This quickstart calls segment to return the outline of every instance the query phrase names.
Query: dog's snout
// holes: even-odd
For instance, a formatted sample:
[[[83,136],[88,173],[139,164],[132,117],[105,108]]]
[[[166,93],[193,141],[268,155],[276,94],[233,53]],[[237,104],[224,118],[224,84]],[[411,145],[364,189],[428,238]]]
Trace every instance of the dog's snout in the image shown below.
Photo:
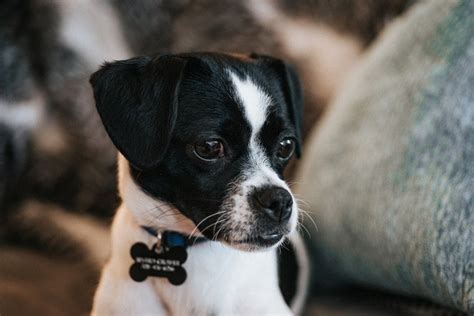
[[[252,194],[253,203],[257,209],[259,209],[266,213],[270,218],[280,223],[284,223],[288,221],[291,216],[293,201],[291,194],[286,190],[280,187],[267,187],[255,191],[253,195]]]

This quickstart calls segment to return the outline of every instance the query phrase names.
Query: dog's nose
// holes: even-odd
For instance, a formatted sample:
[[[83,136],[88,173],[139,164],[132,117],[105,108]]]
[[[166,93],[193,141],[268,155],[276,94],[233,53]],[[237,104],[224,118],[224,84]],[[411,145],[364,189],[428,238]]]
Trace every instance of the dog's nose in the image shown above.
[[[280,223],[286,223],[289,219],[291,215],[292,209],[293,201],[292,197],[288,191],[280,187],[268,187],[257,190],[253,195],[253,200],[255,206],[263,211],[272,219]]]

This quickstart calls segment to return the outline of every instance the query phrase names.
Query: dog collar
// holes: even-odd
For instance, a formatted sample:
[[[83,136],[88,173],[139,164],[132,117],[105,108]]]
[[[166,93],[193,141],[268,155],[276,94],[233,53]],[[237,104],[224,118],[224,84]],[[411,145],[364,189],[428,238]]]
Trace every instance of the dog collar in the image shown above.
[[[198,237],[186,235],[180,233],[176,231],[167,230],[161,231],[149,226],[141,226],[147,233],[154,237],[160,237],[162,245],[163,243],[167,247],[175,247],[177,246],[187,248],[187,247],[196,245],[210,240],[204,237]]]

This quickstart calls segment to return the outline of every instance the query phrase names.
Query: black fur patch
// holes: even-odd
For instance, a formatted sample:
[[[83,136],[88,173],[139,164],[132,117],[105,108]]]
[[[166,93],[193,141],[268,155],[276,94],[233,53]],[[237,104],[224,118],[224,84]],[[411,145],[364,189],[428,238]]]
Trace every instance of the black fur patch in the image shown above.
[[[286,242],[284,246],[279,249],[278,256],[278,266],[279,286],[285,301],[289,306],[296,294],[297,290],[297,283],[299,271],[298,263],[294,247],[290,242]]]

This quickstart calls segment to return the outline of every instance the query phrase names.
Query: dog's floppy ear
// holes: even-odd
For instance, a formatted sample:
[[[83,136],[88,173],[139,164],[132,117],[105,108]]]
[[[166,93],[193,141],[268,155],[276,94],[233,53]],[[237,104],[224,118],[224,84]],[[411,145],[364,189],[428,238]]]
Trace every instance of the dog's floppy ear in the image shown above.
[[[288,109],[288,112],[290,119],[294,125],[297,139],[296,148],[296,156],[300,158],[302,150],[302,134],[303,114],[304,102],[302,89],[295,69],[281,60],[274,57],[252,53],[250,57],[266,64],[273,70],[277,77],[280,86],[283,92]]]
[[[93,87],[97,110],[112,141],[118,149],[133,166],[139,169],[147,169],[155,167],[162,159],[166,152],[176,120],[177,110],[177,96],[182,73],[186,62],[183,58],[169,55],[154,58],[146,57],[138,57],[123,61],[107,63],[91,76],[90,82]]]

